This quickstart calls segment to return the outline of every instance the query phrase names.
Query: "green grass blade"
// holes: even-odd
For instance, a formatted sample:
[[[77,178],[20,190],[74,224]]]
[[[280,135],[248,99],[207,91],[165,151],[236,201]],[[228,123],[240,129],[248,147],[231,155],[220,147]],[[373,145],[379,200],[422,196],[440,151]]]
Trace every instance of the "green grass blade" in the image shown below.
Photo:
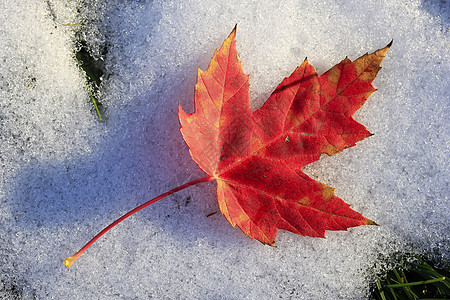
[[[440,277],[442,278],[437,278],[428,280],[412,282],[399,283],[395,284],[390,284],[386,285],[386,287],[391,288],[403,288],[412,286],[421,285],[439,282],[445,281],[447,279],[444,277]]]
[[[100,121],[102,121],[102,118],[96,102],[94,97],[91,91],[90,92],[90,88],[89,91],[90,97],[96,110],[98,116]]]
[[[381,285],[380,281],[377,281],[376,283],[378,290],[379,295],[381,299],[382,300],[387,300],[386,296],[385,295],[384,291]]]

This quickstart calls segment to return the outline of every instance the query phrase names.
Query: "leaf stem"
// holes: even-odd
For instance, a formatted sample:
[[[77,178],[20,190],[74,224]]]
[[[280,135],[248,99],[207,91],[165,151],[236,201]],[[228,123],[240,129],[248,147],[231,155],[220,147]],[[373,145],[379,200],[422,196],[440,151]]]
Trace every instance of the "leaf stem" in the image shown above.
[[[212,181],[216,179],[211,176],[206,176],[189,182],[168,191],[144,203],[125,214],[113,222],[105,228],[95,236],[74,255],[65,259],[63,263],[69,268],[80,256],[84,252],[97,240],[103,235],[118,224],[127,218],[146,207],[168,196],[186,188],[199,183]]]

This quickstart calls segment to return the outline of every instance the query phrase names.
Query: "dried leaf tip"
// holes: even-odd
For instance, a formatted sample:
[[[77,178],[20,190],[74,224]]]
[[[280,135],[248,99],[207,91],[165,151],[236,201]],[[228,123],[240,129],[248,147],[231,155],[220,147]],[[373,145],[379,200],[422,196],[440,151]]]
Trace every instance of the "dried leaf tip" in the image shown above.
[[[379,56],[384,57],[385,55],[388,51],[392,45],[393,41],[393,38],[390,43],[383,48],[380,49],[374,52]]]
[[[228,39],[232,36],[235,37],[236,36],[237,24],[235,26],[229,35],[227,39]]]
[[[373,225],[378,226],[380,225],[375,222],[369,219],[367,219],[365,223],[367,223],[364,225]]]
[[[389,48],[391,47],[393,43],[393,38],[391,41],[386,47]]]

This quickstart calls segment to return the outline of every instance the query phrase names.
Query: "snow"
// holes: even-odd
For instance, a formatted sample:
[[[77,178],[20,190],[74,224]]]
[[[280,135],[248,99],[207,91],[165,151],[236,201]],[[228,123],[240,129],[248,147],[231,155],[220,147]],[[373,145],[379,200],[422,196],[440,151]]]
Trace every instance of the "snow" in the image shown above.
[[[393,254],[410,252],[425,255],[444,267],[449,265],[450,214],[448,207],[449,101],[450,57],[449,28],[450,4],[446,1],[390,0],[358,1],[354,0],[284,1],[65,1],[61,0],[29,1],[4,0],[0,4],[0,59],[0,163],[0,298],[111,299],[121,298],[214,299],[365,299],[377,273],[386,268]],[[327,232],[327,239],[316,239],[279,231],[276,249],[250,240],[238,228],[232,228],[220,214],[205,217],[217,209],[214,183],[202,184],[180,192],[152,205],[124,222],[100,239],[69,270],[61,263],[105,226],[125,212],[167,190],[203,175],[191,158],[180,134],[177,114],[178,102],[188,109],[193,109],[193,91],[198,67],[206,68],[215,48],[219,46],[237,23],[237,44],[246,73],[250,74],[252,106],[258,108],[279,82],[307,57],[321,74],[346,56],[352,59],[385,46],[393,38],[394,42],[374,83],[378,89],[354,117],[375,134],[354,147],[332,157],[325,157],[304,169],[310,176],[336,188],[336,194],[357,210],[380,225],[353,228],[347,232]],[[91,104],[83,73],[75,60],[76,40],[84,39],[95,57],[103,59],[110,77],[101,92],[104,122],[99,121]]]

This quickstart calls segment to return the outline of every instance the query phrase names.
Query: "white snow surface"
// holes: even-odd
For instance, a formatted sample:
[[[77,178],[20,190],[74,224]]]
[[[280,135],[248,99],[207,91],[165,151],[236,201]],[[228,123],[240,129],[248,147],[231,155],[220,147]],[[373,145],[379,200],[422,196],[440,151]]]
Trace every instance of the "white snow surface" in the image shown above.
[[[389,260],[395,253],[417,253],[431,258],[441,266],[449,266],[449,85],[450,78],[449,1],[394,0],[204,1],[127,1],[3,0],[0,4],[0,163],[0,298],[50,299],[366,299],[376,275],[389,266]],[[214,50],[220,45],[237,23],[237,45],[246,74],[250,74],[252,108],[259,108],[276,85],[307,57],[320,75],[348,55],[351,60],[382,47],[395,40],[373,85],[378,89],[354,116],[375,135],[340,153],[309,165],[304,171],[313,178],[336,188],[335,194],[381,226],[362,226],[339,232],[327,232],[326,239],[303,237],[279,230],[276,248],[263,245],[230,226],[221,214],[205,217],[217,209],[214,183],[201,184],[182,191],[156,203],[123,222],[99,240],[69,270],[62,263],[65,257],[73,254],[101,229],[130,209],[176,186],[204,175],[191,158],[179,131],[177,112],[179,101],[188,112],[193,110],[193,92],[198,67],[206,69]],[[85,39],[93,55],[103,59],[110,77],[101,90],[104,120],[100,122],[90,101],[84,75],[75,58],[77,40]]]

